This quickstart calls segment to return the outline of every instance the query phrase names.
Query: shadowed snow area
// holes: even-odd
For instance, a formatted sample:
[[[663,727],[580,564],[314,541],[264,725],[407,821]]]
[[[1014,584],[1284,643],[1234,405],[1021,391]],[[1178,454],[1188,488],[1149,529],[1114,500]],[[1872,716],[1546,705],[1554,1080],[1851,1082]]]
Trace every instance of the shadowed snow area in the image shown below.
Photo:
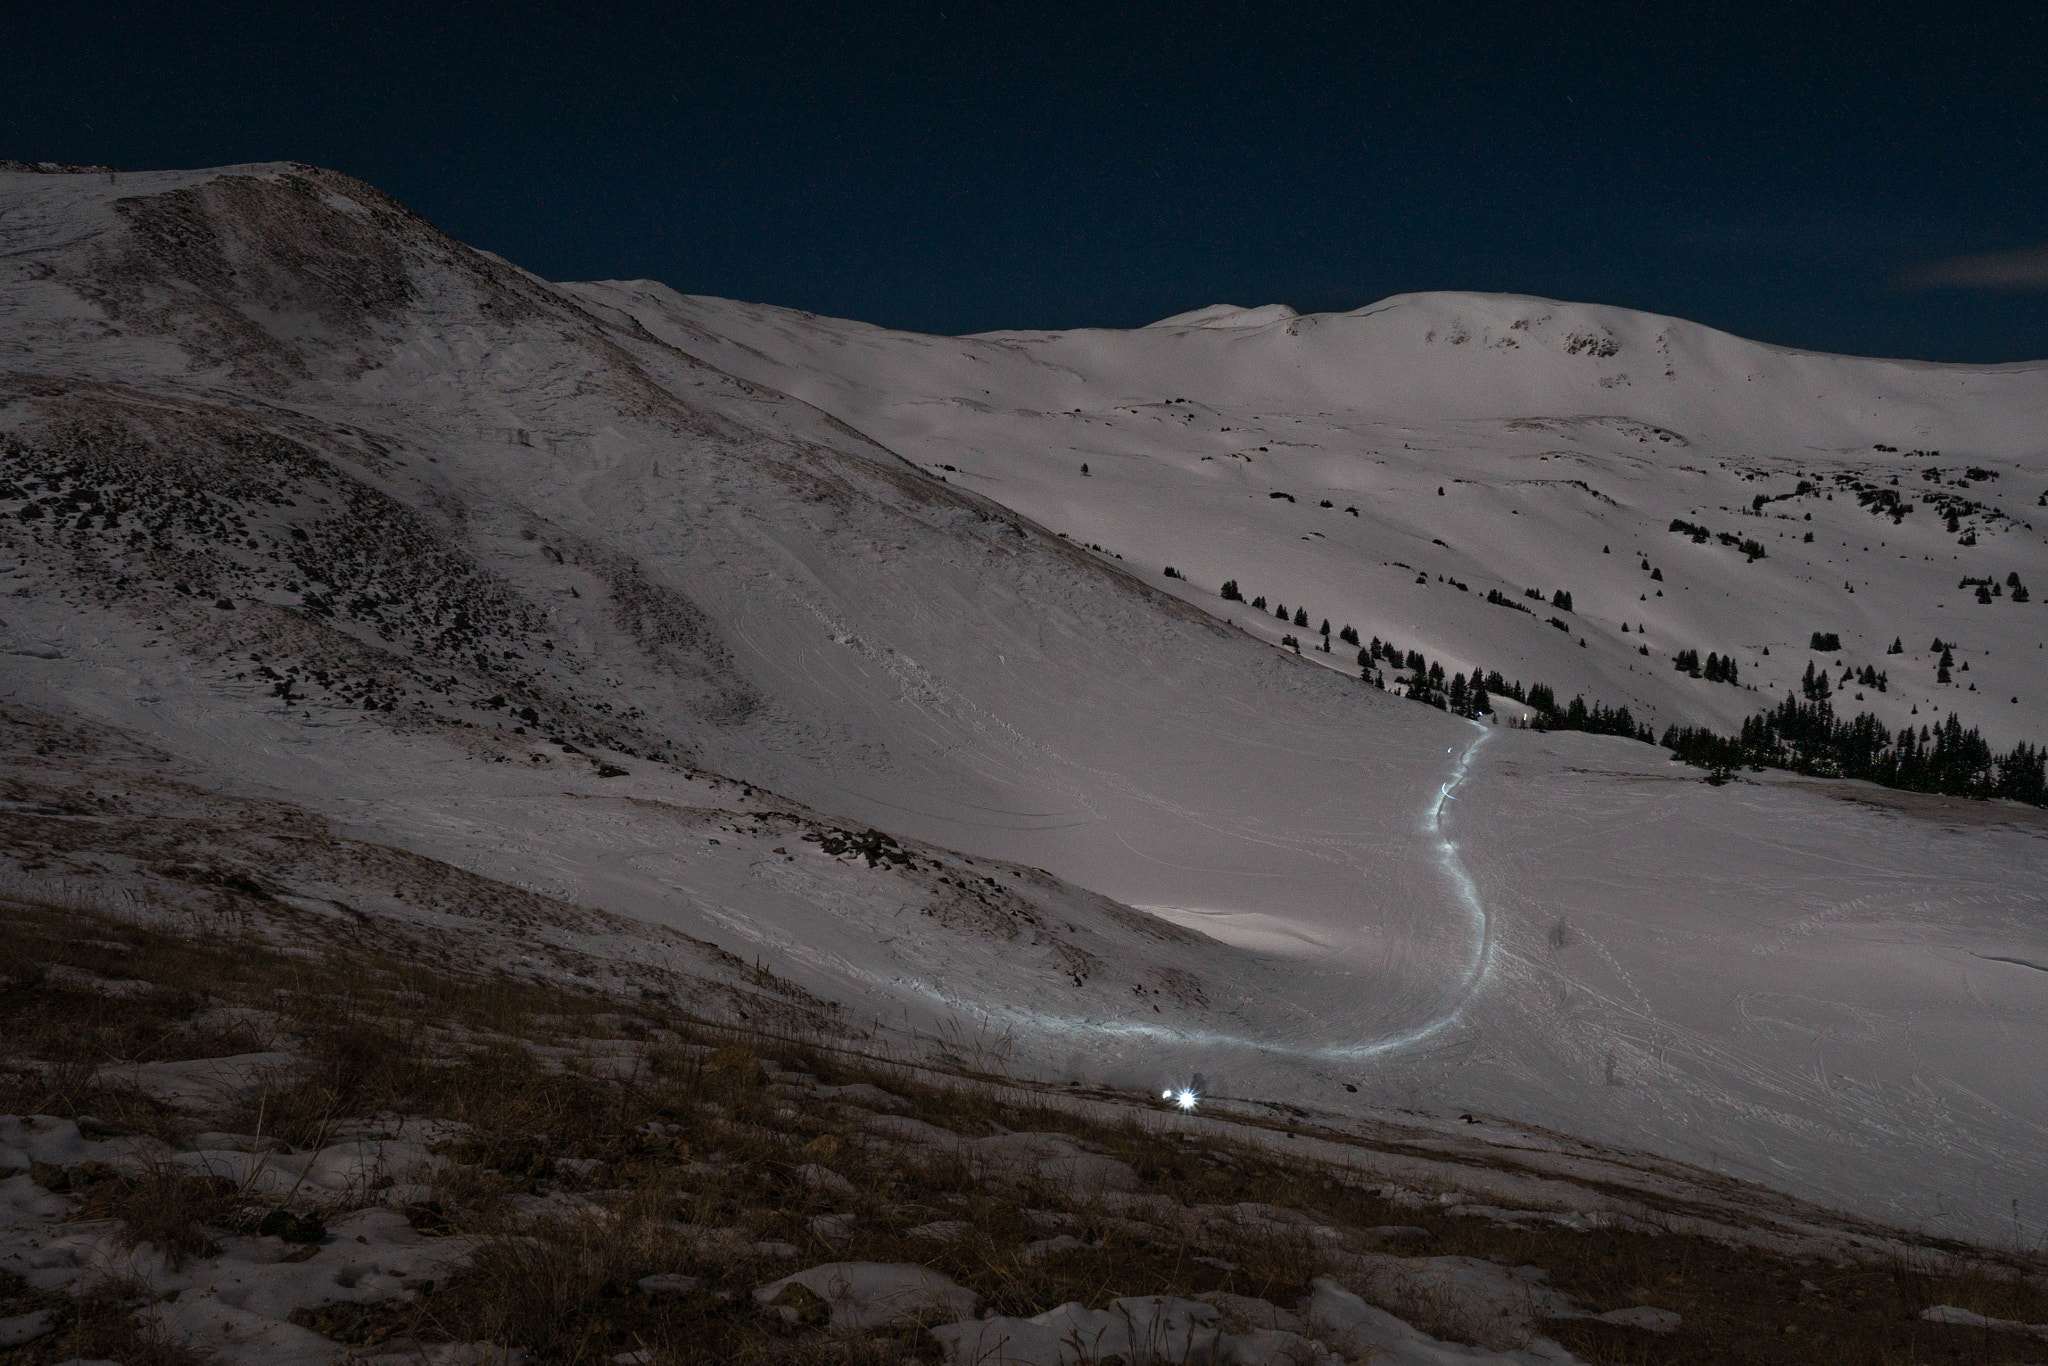
[[[370,187],[308,167],[134,175],[1,173],[0,702],[105,729],[121,770],[310,809],[340,833],[714,944],[836,1003],[848,1028],[905,1029],[1029,1072],[1154,1088],[1202,1071],[1215,1091],[1342,1114],[1400,1105],[1543,1148],[1547,1129],[1680,1159],[1874,1216],[1985,1235],[2048,1217],[2048,1096],[2032,1059],[2048,1039],[2040,813],[1937,799],[1890,807],[1774,776],[1714,789],[1643,744],[1478,726],[1363,685],[1348,655],[1275,650],[1281,624],[1214,595],[1222,579],[1403,645],[1678,721],[1728,725],[1773,700],[1825,628],[1894,676],[1872,708],[1955,707],[2000,744],[2045,733],[2037,601],[1979,606],[1952,586],[1990,561],[2048,585],[2034,514],[2048,371],[1888,364],[1779,352],[1667,319],[1517,298],[1415,295],[1342,317],[1210,308],[1137,331],[925,338],[637,285],[553,286],[449,240]],[[1675,675],[1664,656],[1689,644],[1741,652],[1749,690]],[[1482,600],[1493,585],[1573,591],[1568,630]],[[1898,472],[1949,501],[1894,520],[1856,498]],[[1926,636],[1958,636],[1983,693],[1934,688]],[[1665,532],[1679,515],[1768,540],[1766,559]],[[49,875],[119,881],[120,858],[79,854]],[[1939,518],[1964,503],[1982,544],[1962,550]],[[1792,494],[1795,466],[1815,488],[1737,520],[1755,493]]]

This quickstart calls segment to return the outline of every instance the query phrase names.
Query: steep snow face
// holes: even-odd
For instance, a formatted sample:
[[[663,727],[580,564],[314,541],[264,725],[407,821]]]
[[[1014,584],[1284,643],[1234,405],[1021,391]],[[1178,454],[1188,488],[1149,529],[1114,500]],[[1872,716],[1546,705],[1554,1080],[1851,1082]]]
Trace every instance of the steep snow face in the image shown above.
[[[1256,310],[1206,309],[1132,332],[1005,333],[965,339],[923,337],[633,284],[574,287],[706,360],[810,400],[934,472],[996,499],[1269,640],[1301,632],[1272,616],[1275,602],[1444,661],[1624,706],[1655,725],[1709,724],[1725,731],[1797,689],[1809,663],[1826,672],[1842,712],[1872,711],[1892,730],[1958,715],[2000,746],[2047,739],[2048,443],[2048,366],[1939,366],[1807,354],[1759,345],[1671,318],[1515,296],[1411,294],[1348,314],[1257,320]],[[1736,660],[1733,685],[1673,668],[1686,652]],[[1938,683],[1939,639],[1972,667]],[[1264,615],[1218,597],[1233,580]],[[1812,652],[1814,633],[1838,635],[1841,649]],[[1322,658],[1355,671],[1354,649]]]
[[[1678,714],[1736,719],[1764,695],[1675,676],[1662,656],[1688,645],[1736,650],[1747,680],[1781,661],[1736,647],[1831,629],[1894,678],[1928,663],[1920,631],[1888,662],[1889,614],[1920,610],[1989,683],[2022,646],[1948,621],[2025,623],[2040,603],[1887,605],[1876,551],[1934,555],[1933,504],[1882,522],[1836,474],[1892,468],[1961,507],[1985,547],[2021,554],[2025,509],[2005,497],[2036,457],[1967,433],[2022,428],[2039,376],[1784,357],[1835,422],[1870,397],[1826,376],[1888,374],[1943,454],[1895,452],[1712,449],[1674,415],[1527,394],[1605,395],[1662,324],[1617,317],[1615,351],[1575,342],[1605,311],[1520,301],[1425,299],[1341,319],[1213,317],[1132,332],[933,339],[629,286],[553,286],[449,240],[371,188],[310,167],[268,166],[150,177],[0,175],[0,340],[11,374],[0,379],[0,687],[9,703],[115,728],[195,786],[280,799],[328,819],[337,832],[720,946],[862,1019],[1003,1053],[1020,1068],[1141,1086],[1203,1073],[1223,1092],[1353,1114],[1388,1105],[1476,1119],[1548,1152],[1555,1132],[1677,1156],[1866,1212],[1963,1231],[2003,1230],[2048,1187],[2048,1097],[2020,1065],[2048,1037],[2040,827],[1982,806],[1868,807],[1777,779],[1711,789],[1640,744],[1475,727],[1364,685],[1343,655],[1276,651],[1279,622],[1215,597],[1222,581],[1446,659]],[[1831,589],[1806,530],[1878,533],[1855,595]],[[1781,355],[1670,323],[1674,367]],[[1812,416],[1736,401],[1709,408],[1777,442]],[[1768,542],[1767,559],[1663,530],[1681,506],[1691,520]],[[1482,565],[1506,588],[1571,589],[1574,608],[1487,604]],[[42,876],[118,879],[118,856],[76,853]],[[1751,490],[1792,493],[1798,467],[1819,487],[1737,520]],[[1393,399],[1442,388],[1447,410],[1401,416]]]

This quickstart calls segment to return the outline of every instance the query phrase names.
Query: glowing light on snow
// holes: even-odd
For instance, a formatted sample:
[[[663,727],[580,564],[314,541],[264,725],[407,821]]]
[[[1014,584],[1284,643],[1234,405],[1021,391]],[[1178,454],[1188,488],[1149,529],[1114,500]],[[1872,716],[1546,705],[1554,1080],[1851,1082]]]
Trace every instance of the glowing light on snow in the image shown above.
[[[1184,1088],[1175,1093],[1171,1093],[1179,1109],[1190,1112],[1196,1109],[1199,1099],[1196,1092],[1191,1089]]]
[[[1106,1020],[1054,1015],[1014,1007],[995,1012],[979,1010],[985,1017],[999,1012],[1040,1031],[1176,1045],[1242,1049],[1316,1059],[1351,1062],[1383,1056],[1424,1042],[1457,1024],[1492,974],[1496,953],[1491,921],[1459,854],[1458,845],[1442,831],[1444,806],[1457,799],[1452,790],[1465,782],[1472,757],[1493,733],[1485,726],[1473,723],[1479,732],[1458,759],[1451,777],[1424,813],[1421,829],[1434,840],[1435,858],[1467,926],[1467,966],[1442,1006],[1426,1021],[1399,1033],[1357,1043],[1302,1047],[1205,1030],[1180,1028],[1132,1020]],[[958,996],[914,979],[895,979],[891,984],[898,990],[906,988],[953,1009],[975,1009]],[[1192,1111],[1200,1099],[1192,1090],[1163,1090],[1162,1099]]]

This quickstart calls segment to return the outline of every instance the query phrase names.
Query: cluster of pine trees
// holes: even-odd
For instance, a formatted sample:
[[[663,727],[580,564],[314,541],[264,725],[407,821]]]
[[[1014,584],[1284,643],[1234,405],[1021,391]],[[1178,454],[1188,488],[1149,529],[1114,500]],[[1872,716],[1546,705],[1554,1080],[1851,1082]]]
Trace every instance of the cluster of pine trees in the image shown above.
[[[1375,664],[1383,660],[1387,670],[1406,670],[1409,676],[1400,683],[1402,695],[1475,720],[1492,709],[1487,682],[1476,668],[1469,676],[1461,672],[1449,676],[1440,662],[1430,662],[1418,651],[1405,651],[1374,636],[1368,645],[1360,649],[1357,658],[1364,679],[1384,689],[1388,686],[1384,670],[1376,673]],[[1499,674],[1494,673],[1490,681],[1499,682]]]
[[[1943,724],[1904,728],[1894,737],[1874,715],[1861,713],[1852,720],[1838,719],[1825,698],[1803,702],[1788,694],[1779,707],[1746,720],[1739,736],[1721,736],[1703,728],[1669,728],[1661,742],[1683,761],[1723,774],[1741,765],[1781,768],[1817,776],[1857,778],[1900,789],[1980,798],[1999,797],[2048,806],[2048,751],[2022,743],[2002,754],[1994,752],[1975,727],[1965,729],[1953,712]]]
[[[2048,807],[2048,749],[2022,743],[1996,754],[1975,727],[1965,729],[1953,712],[1944,723],[1891,732],[1870,712],[1845,721],[1836,717],[1829,701],[1834,689],[1827,671],[1809,663],[1800,683],[1805,702],[1788,695],[1778,707],[1747,719],[1738,736],[1724,736],[1702,727],[1669,727],[1660,741],[1675,757],[1720,776],[1740,766],[1780,768],[1816,776],[1862,779],[1897,789],[1982,798],[2006,798]],[[1408,674],[1397,682],[1402,695],[1475,720],[1491,711],[1493,696],[1509,697],[1533,710],[1532,729],[1587,732],[1658,743],[1654,730],[1628,712],[1576,696],[1561,708],[1548,684],[1508,681],[1496,670],[1449,674],[1440,663],[1375,636],[1356,655],[1364,680],[1387,690],[1389,672]],[[1695,650],[1683,650],[1672,661],[1677,669],[1711,681],[1738,682],[1736,661],[1711,651],[1704,662]],[[1842,682],[1887,690],[1886,672],[1866,666],[1843,674]],[[1275,605],[1275,617],[1307,628],[1307,611]],[[1939,681],[1947,682],[1952,660],[1949,647],[1937,639]],[[1841,649],[1836,633],[1813,633],[1812,650]],[[1226,600],[1244,601],[1234,579],[1223,588]],[[1347,644],[1357,644],[1359,633],[1347,624],[1338,634]],[[1326,619],[1320,630],[1322,650],[1329,651],[1331,627]],[[1552,603],[1571,611],[1570,595],[1559,590]],[[1282,643],[1300,653],[1299,639],[1288,635]],[[1265,611],[1266,598],[1258,597],[1249,605]],[[1888,653],[1903,653],[1903,643],[1895,640]],[[1500,604],[1520,607],[1502,596]]]
[[[1420,651],[1402,649],[1376,636],[1356,654],[1363,680],[1389,690],[1388,674],[1406,673],[1392,685],[1404,696],[1474,720],[1491,712],[1493,696],[1504,696],[1528,706],[1537,714],[1531,725],[1538,730],[1573,730],[1621,736],[1654,744],[1654,730],[1637,722],[1629,711],[1576,697],[1560,707],[1550,686],[1536,682],[1525,690],[1519,680],[1511,683],[1496,671],[1447,672],[1441,663],[1429,661]],[[1271,609],[1277,619],[1305,629],[1310,624],[1306,609],[1275,603]],[[1570,591],[1559,589],[1552,592],[1549,603],[1567,612],[1574,610]],[[1220,594],[1226,601],[1245,602],[1240,585],[1234,578],[1224,584]],[[1347,623],[1337,634],[1346,644],[1358,645],[1360,634]],[[1330,653],[1331,623],[1322,621],[1319,648]],[[1302,647],[1298,636],[1284,635],[1280,644],[1300,654]],[[1248,605],[1261,612],[1269,609],[1264,595],[1254,597]],[[1490,599],[1526,611],[1496,590]],[[1524,595],[1542,602],[1542,591],[1529,588]],[[1727,681],[1733,682],[1733,659],[1729,659]]]
[[[1674,668],[1696,678],[1703,678],[1707,681],[1738,684],[1738,666],[1732,656],[1723,657],[1714,652],[1710,652],[1703,664],[1696,649],[1684,649],[1673,657]]]
[[[1448,675],[1441,664],[1429,661],[1418,651],[1405,651],[1376,637],[1357,655],[1365,680],[1387,688],[1385,672],[1375,672],[1375,665],[1384,662],[1386,671],[1405,671],[1409,676],[1399,682],[1402,695],[1475,720],[1491,711],[1493,697],[1507,697],[1527,706],[1536,714],[1530,727],[1540,730],[1573,730],[1612,735],[1653,743],[1656,735],[1650,726],[1638,723],[1626,708],[1609,708],[1598,702],[1588,704],[1582,696],[1575,696],[1568,705],[1560,706],[1550,685],[1533,683],[1525,689],[1520,680],[1509,682],[1497,671],[1475,670]]]
[[[1547,718],[1531,728],[1546,730],[1570,730],[1623,737],[1647,743],[1654,743],[1655,733],[1647,723],[1638,723],[1626,707],[1609,708],[1598,702],[1587,704],[1582,696],[1576,696],[1562,711],[1552,708]]]
[[[1597,701],[1589,704],[1579,695],[1561,708],[1552,689],[1548,684],[1532,683],[1525,692],[1519,681],[1509,684],[1496,672],[1489,672],[1485,681],[1491,691],[1523,703],[1537,714],[1529,726],[1539,731],[1572,730],[1631,738],[1647,743],[1654,743],[1654,731],[1646,724],[1639,724],[1626,707],[1610,708]]]
[[[1753,563],[1756,559],[1768,557],[1764,546],[1758,541],[1731,533],[1712,533],[1709,528],[1680,519],[1673,519],[1668,528],[1670,532],[1688,535],[1695,543],[1704,544],[1711,536],[1724,545],[1736,547]],[[1759,509],[1765,500],[1761,498],[1756,505]]]
[[[1826,701],[1838,687],[1854,685],[1869,687],[1881,692],[1888,692],[1888,673],[1869,665],[1858,668],[1845,668],[1838,682],[1832,684],[1827,669],[1816,669],[1813,663],[1809,662],[1800,682],[1801,693],[1808,701],[1819,702]],[[1953,657],[1944,652],[1944,661],[1939,670],[1938,681],[1948,682],[1947,671]]]
[[[1305,608],[1298,606],[1290,613],[1283,603],[1276,602],[1272,608],[1275,618],[1282,623],[1302,628],[1310,628],[1310,618]],[[1242,603],[1246,601],[1237,580],[1231,578],[1222,585],[1220,595],[1224,600]],[[1331,653],[1331,622],[1324,618],[1319,633],[1321,639],[1318,648],[1327,653]],[[1338,633],[1339,637],[1350,644],[1358,644],[1359,636],[1355,628],[1347,624]],[[1302,651],[1299,639],[1291,635],[1283,635],[1281,645],[1298,653]],[[1255,610],[1262,612],[1268,610],[1268,600],[1261,594],[1247,604]],[[1169,576],[1184,577],[1169,568]]]
[[[2006,588],[2011,588],[2011,600],[2016,603],[2026,603],[2029,599],[2029,594],[2016,571],[2009,574],[2003,585],[1993,578],[1988,576],[1981,578],[1966,576],[1959,583],[1960,588],[1975,588],[1977,601],[1981,604],[1989,604],[1996,598],[2003,596]]]

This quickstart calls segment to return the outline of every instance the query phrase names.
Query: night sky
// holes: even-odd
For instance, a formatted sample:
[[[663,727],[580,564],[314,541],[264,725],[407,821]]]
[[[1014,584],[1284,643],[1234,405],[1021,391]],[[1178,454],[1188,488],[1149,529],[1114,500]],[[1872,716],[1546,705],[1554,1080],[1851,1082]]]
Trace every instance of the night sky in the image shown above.
[[[0,87],[0,156],[159,169],[287,158],[319,163],[372,181],[456,236],[554,279],[653,277],[687,292],[735,296],[927,331],[1137,324],[1214,301],[1343,310],[1410,289],[1511,291],[1669,312],[1772,343],[1967,362],[2048,358],[2048,6],[1906,8],[1676,5],[1561,9],[1410,4],[1070,7],[937,5],[395,6],[13,6],[7,26],[10,76]]]

